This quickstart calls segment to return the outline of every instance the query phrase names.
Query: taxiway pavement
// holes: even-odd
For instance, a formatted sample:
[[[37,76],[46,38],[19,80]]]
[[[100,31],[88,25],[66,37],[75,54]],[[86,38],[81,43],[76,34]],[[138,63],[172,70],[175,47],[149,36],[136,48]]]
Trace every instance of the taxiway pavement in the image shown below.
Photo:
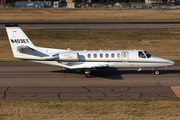
[[[0,30],[5,30],[5,24],[19,24],[20,27],[25,30],[25,29],[32,30],[157,30],[176,29],[180,29],[180,20],[67,20],[65,21],[62,20],[58,21],[0,21]]]
[[[167,68],[160,69],[161,75],[155,75],[151,69],[144,69],[139,72],[134,69],[103,69],[93,70],[92,73],[93,74],[92,78],[86,78],[83,71],[78,72],[78,73],[74,70],[63,69],[59,67],[43,65],[35,63],[27,62],[0,62],[0,99],[65,99],[69,98],[74,99],[127,99],[150,98],[178,98],[178,94],[180,93],[180,62],[176,62],[175,66]],[[173,90],[172,87],[176,87]]]

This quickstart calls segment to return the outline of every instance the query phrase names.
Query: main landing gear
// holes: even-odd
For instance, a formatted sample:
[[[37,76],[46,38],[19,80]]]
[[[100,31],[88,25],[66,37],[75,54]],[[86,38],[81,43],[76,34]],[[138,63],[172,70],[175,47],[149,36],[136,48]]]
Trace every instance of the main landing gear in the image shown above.
[[[86,78],[91,78],[91,70],[89,69],[85,69],[84,72],[85,70],[85,74]]]
[[[152,71],[155,69],[155,73],[154,71],[155,75],[159,75],[160,73],[158,69],[156,68],[155,67]],[[140,67],[139,70],[136,71],[141,71],[141,69]]]

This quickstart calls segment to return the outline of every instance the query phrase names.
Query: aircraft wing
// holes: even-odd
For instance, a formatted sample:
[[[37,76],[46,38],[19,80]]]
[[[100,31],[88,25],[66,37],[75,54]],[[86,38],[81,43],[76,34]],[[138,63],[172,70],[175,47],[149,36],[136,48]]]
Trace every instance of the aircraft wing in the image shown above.
[[[76,64],[70,63],[68,66],[67,64],[68,68],[73,69],[84,69],[91,68],[89,69],[98,68],[108,68],[109,66],[109,64],[107,63],[101,63],[97,62],[93,63],[89,62],[91,63],[80,64]]]
[[[89,68],[104,68],[109,67],[109,64],[101,64],[97,65],[90,65]],[[86,65],[86,67],[87,67],[87,66]]]

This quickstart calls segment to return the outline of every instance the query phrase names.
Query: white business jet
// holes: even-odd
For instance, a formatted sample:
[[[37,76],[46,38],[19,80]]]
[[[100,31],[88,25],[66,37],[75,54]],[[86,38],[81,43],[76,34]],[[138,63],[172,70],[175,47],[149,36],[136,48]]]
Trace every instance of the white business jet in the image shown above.
[[[139,71],[143,68],[151,68],[155,69],[155,74],[158,75],[159,73],[158,68],[162,68],[172,66],[176,63],[175,62],[170,60],[158,57],[153,56],[149,53],[147,51],[141,50],[97,50],[89,51],[85,50],[81,51],[72,51],[69,49],[65,50],[48,48],[36,47],[25,34],[18,25],[14,24],[10,24],[12,25],[5,25],[9,40],[13,53],[14,57],[18,59],[27,60],[33,62],[63,67],[63,68],[74,69],[78,70],[83,69],[85,72],[85,76],[89,78],[91,77],[91,69],[102,68],[138,68],[138,72]]]

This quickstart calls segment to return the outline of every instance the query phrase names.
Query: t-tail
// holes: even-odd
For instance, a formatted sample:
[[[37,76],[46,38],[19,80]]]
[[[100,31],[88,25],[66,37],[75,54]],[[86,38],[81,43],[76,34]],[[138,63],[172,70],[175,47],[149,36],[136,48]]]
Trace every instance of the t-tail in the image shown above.
[[[28,37],[26,35],[22,30],[17,24],[12,24],[8,25],[5,25],[9,40],[12,50],[14,57],[22,56],[22,52],[21,54],[20,50],[21,52],[21,48],[27,48],[25,47],[35,48],[35,47]]]
[[[38,47],[34,46],[32,42],[30,40],[22,30],[17,24],[11,24],[9,25],[5,25],[9,40],[12,50],[13,54],[15,58],[28,60],[35,59],[46,59],[47,55],[44,51],[45,51],[44,49],[40,49],[40,47]]]

